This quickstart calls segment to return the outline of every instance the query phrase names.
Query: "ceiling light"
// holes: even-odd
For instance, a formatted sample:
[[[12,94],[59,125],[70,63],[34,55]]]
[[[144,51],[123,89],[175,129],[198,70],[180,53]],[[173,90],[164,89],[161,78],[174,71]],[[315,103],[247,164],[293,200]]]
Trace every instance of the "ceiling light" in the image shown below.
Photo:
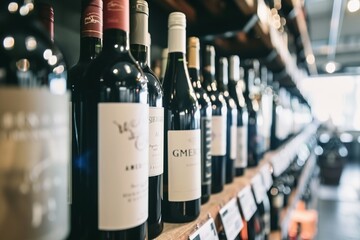
[[[347,8],[349,12],[353,13],[359,10],[360,8],[360,0],[349,0],[347,4]]]
[[[313,54],[309,54],[308,56],[307,54],[306,60],[308,64],[314,64],[315,62],[315,58]]]
[[[336,69],[336,65],[335,62],[328,62],[325,67],[326,72],[330,73],[330,74],[334,73]]]

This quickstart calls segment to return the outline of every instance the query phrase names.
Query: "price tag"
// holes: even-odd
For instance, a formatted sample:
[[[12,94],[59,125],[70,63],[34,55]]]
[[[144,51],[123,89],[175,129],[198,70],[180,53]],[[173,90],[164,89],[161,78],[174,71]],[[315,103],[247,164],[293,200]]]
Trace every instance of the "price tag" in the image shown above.
[[[237,204],[236,198],[232,198],[224,207],[221,208],[219,212],[221,220],[223,224],[224,229],[226,236],[227,239],[234,239],[239,235],[242,228],[243,228],[243,224],[241,216],[240,211]]]
[[[209,218],[203,225],[192,234],[189,236],[189,240],[219,240],[219,238],[216,229],[213,218]]]
[[[270,166],[271,165],[267,164],[265,165],[261,168],[260,172],[262,176],[264,185],[267,191],[271,188],[273,183],[273,179],[270,171]]]
[[[262,180],[261,174],[259,173],[258,172],[251,180],[251,184],[254,192],[256,203],[258,204],[262,203],[263,200],[266,194],[266,190]]]
[[[247,221],[249,221],[252,216],[253,216],[257,209],[257,206],[254,198],[252,193],[250,185],[248,186],[247,186],[238,193],[238,197],[240,202],[240,204],[244,218]]]

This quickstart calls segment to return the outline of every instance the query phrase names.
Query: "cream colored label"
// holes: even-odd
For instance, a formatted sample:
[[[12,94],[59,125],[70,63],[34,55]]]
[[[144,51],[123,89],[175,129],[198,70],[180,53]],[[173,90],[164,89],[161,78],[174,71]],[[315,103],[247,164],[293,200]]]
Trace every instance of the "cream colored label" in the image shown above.
[[[145,119],[149,119],[149,108],[147,104],[134,103],[98,103],[98,173],[99,223],[99,229],[104,230],[123,230],[135,227],[145,222],[148,216],[148,175],[149,171],[148,160],[148,141],[149,137],[148,132],[148,123]]]
[[[149,110],[149,177],[161,175],[163,172],[163,163],[164,159],[163,156],[164,134],[164,109],[161,107],[150,107]]]
[[[201,160],[200,137],[200,130],[172,130],[167,132],[168,136],[168,174],[169,196],[169,201],[188,201],[197,199],[201,197]]]
[[[213,116],[212,119],[212,136],[211,155],[214,156],[225,156],[226,152],[226,116]]]

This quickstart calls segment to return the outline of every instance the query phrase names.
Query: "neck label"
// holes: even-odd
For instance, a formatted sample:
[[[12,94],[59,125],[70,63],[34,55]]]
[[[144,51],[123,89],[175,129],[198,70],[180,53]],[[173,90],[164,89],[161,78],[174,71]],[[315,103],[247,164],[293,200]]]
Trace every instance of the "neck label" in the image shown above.
[[[85,8],[85,9],[82,15],[82,19],[81,34],[82,37],[91,37],[102,38],[103,19],[102,10],[99,6],[90,5]]]
[[[104,30],[109,29],[119,29],[124,31],[129,32],[129,1],[127,0],[105,0],[104,3]]]

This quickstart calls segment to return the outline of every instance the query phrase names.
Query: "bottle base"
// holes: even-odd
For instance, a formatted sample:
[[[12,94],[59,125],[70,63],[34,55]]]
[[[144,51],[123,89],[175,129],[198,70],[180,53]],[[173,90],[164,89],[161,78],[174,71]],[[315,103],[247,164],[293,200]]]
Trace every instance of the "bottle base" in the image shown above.
[[[236,168],[235,172],[236,176],[243,176],[245,172],[245,169],[243,168]]]
[[[158,221],[158,222],[150,224],[149,222],[148,225],[148,239],[154,239],[160,235],[163,230],[163,222],[161,217]]]

